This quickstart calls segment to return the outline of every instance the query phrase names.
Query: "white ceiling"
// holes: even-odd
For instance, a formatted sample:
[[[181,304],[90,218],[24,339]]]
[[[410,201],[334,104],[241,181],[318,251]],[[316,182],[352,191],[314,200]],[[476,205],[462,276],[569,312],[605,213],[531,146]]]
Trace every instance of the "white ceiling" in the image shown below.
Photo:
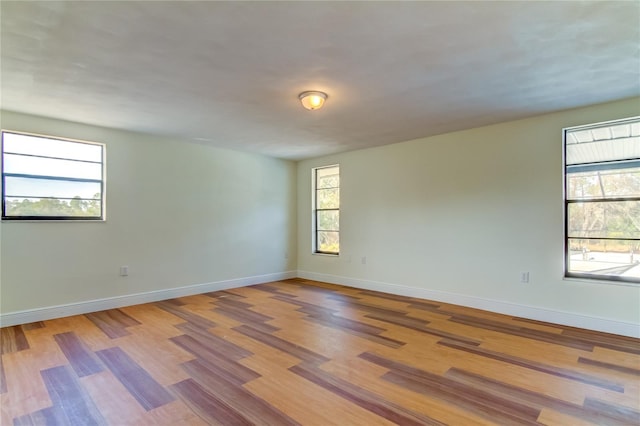
[[[181,137],[186,140],[291,159],[298,159],[392,143],[559,110],[640,95],[640,2],[478,2],[150,2],[146,1],[98,2],[15,2],[1,1],[1,105],[3,109],[121,129]],[[322,90],[330,95],[322,111],[307,111],[301,107],[296,96],[304,90]]]

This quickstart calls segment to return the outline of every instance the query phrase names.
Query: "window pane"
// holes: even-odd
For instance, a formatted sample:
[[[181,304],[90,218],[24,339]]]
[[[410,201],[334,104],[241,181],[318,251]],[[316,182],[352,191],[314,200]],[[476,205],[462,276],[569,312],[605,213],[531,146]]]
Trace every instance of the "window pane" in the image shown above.
[[[84,143],[59,140],[50,138],[12,133],[5,132],[3,135],[4,152],[63,158],[98,162],[102,162],[102,146],[97,144]]]
[[[568,236],[574,238],[640,238],[640,201],[633,201],[611,202],[604,201],[602,202],[580,203],[582,202],[568,204],[567,208],[568,220]]]
[[[92,163],[44,158],[10,154],[5,154],[4,159],[4,173],[11,173],[62,177],[91,179],[100,180],[102,177],[102,166],[98,163]]]
[[[317,231],[317,250],[322,252],[337,253],[339,252],[339,233],[330,231]]]
[[[59,198],[72,198],[76,197],[88,199],[100,199],[101,185],[99,182],[79,182],[56,180],[29,178],[11,177],[7,176],[5,179],[5,197],[34,198],[46,197]]]
[[[587,143],[571,144],[567,144],[566,153],[566,161],[568,165],[607,161],[612,161],[640,157],[640,137],[631,137],[627,138],[601,141],[595,141]]]
[[[567,199],[573,200],[578,199],[622,197],[640,197],[640,168],[625,168],[614,170],[607,170],[573,173],[567,173]]]
[[[640,278],[640,242],[636,241],[622,240],[574,239],[569,239],[569,251],[568,268],[569,272],[578,273],[584,273],[608,276],[616,276],[626,278]]]
[[[339,208],[339,188],[334,189],[321,189],[316,192],[316,208],[321,209]]]
[[[52,199],[26,198],[19,198],[5,197],[5,212],[6,216],[66,216],[101,217],[101,200],[82,200],[78,199],[68,200]]]
[[[592,128],[583,128],[568,130],[565,135],[566,149],[566,164],[569,165],[640,158],[640,123],[630,121],[604,125]]]
[[[316,189],[331,188],[335,188],[339,187],[339,167],[331,167],[316,169]]]
[[[335,210],[330,210],[328,211],[317,211],[317,229],[324,231],[339,231],[339,211]]]

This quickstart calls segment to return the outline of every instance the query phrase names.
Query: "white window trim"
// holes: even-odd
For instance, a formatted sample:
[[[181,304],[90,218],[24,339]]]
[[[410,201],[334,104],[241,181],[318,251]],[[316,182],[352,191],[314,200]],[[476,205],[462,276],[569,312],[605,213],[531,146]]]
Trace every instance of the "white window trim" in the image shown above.
[[[335,167],[340,168],[340,163],[325,165],[311,168],[311,186],[312,190],[311,199],[311,247],[311,254],[314,255],[332,257],[339,257],[340,253],[340,248],[337,253],[332,253],[317,251],[317,228],[316,217],[317,219],[316,210],[316,170],[321,169]],[[338,211],[341,211],[339,207]]]
[[[7,133],[57,140],[68,142],[89,144],[101,146],[102,150],[101,203],[101,218],[73,217],[54,218],[47,216],[41,218],[27,217],[23,218],[19,217],[0,217],[0,221],[5,224],[14,223],[66,223],[70,222],[77,223],[101,223],[106,222],[107,218],[106,210],[107,166],[107,156],[105,143],[80,139],[31,132],[1,128],[0,131],[0,179],[4,179],[4,165],[2,164],[4,153],[3,139],[2,134]],[[2,198],[0,202],[4,203],[4,183],[0,181],[0,190]],[[3,206],[0,206],[1,211]]]
[[[621,277],[572,272],[569,271],[569,248],[568,225],[567,192],[566,136],[567,132],[580,129],[583,130],[625,123],[626,122],[639,122],[640,116],[634,116],[621,119],[610,120],[582,125],[567,127],[562,129],[562,172],[563,234],[563,267],[562,280],[571,283],[576,284],[580,283],[584,284],[615,285],[637,287],[640,283],[638,280]]]

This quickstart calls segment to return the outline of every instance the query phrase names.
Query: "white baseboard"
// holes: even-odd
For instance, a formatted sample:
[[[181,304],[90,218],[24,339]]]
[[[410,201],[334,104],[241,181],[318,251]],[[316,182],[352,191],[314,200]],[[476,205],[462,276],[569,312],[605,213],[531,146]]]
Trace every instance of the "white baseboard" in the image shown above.
[[[549,309],[441,291],[388,283],[303,271],[287,271],[288,272],[275,273],[193,285],[149,292],[125,295],[89,301],[0,314],[0,326],[4,327],[105,310],[203,293],[264,283],[297,277],[358,288],[425,299],[475,308],[513,316],[633,337],[640,338],[640,324],[620,321]]]
[[[134,305],[153,302],[197,294],[264,283],[297,277],[296,271],[288,271],[286,272],[276,273],[191,285],[187,286],[141,293],[131,294],[88,301],[21,311],[0,314],[0,326],[4,327],[76,315]]]
[[[297,276],[306,279],[348,286],[357,288],[425,299],[480,309],[513,316],[563,325],[633,337],[640,338],[640,324],[620,321],[537,307],[447,292],[394,284],[298,270]]]

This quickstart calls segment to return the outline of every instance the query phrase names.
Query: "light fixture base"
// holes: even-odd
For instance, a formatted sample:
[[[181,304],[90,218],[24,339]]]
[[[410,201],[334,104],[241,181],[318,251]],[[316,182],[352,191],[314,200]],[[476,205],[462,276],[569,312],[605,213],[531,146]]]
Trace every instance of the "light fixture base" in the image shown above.
[[[300,93],[298,97],[302,104],[305,109],[310,110],[316,110],[322,108],[327,98],[328,97],[326,93],[319,91],[307,91]]]

